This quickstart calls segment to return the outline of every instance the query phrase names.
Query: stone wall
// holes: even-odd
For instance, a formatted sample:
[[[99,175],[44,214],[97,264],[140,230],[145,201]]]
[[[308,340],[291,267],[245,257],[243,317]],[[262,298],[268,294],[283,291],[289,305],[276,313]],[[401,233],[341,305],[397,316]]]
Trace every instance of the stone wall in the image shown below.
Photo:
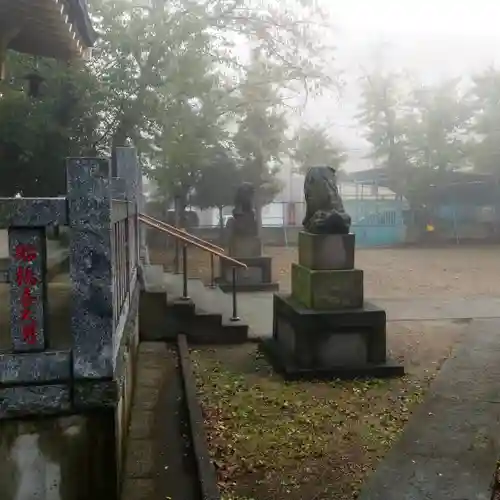
[[[139,272],[141,251],[141,233],[139,227],[139,170],[133,148],[118,148],[116,156],[117,178],[112,177],[111,166],[107,160],[88,158],[69,159],[67,170],[68,192],[65,198],[32,200],[18,199],[0,199],[0,226],[9,227],[9,258],[8,281],[10,285],[12,352],[0,353],[0,460],[5,466],[0,473],[1,500],[29,500],[40,497],[46,500],[116,499],[119,491],[123,444],[128,426],[138,343]],[[68,346],[59,349],[52,340],[61,334],[51,332],[47,302],[46,227],[66,226],[69,243],[69,323]],[[27,311],[31,313],[33,327],[26,328]],[[31,331],[33,343],[25,334]]]

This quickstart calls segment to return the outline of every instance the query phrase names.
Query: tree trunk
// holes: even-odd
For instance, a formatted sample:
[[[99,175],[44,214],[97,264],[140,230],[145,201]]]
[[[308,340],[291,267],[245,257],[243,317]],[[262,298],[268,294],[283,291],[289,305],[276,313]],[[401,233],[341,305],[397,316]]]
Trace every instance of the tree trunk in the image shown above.
[[[219,216],[219,244],[223,244],[224,240],[224,230],[223,211],[223,206],[221,205],[222,206],[218,206]]]
[[[262,219],[262,196],[259,189],[257,190],[254,202],[255,204],[255,212],[257,231],[257,236],[261,237]],[[260,187],[263,181],[263,176],[265,163],[261,151],[258,151],[256,157],[258,176],[258,182],[257,186]]]
[[[257,236],[261,237],[262,227],[262,202],[260,198],[260,196],[256,196],[255,203],[255,214],[257,230]]]

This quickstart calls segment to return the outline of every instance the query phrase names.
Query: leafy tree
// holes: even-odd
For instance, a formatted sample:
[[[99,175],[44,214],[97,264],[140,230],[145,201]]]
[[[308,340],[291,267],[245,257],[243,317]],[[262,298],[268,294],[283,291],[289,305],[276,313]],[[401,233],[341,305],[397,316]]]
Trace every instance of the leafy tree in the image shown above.
[[[109,145],[113,147],[131,143],[147,154],[152,141],[151,129],[155,129],[158,121],[162,122],[162,109],[178,100],[183,101],[199,93],[198,77],[206,68],[206,53],[209,48],[210,36],[207,32],[208,25],[203,6],[196,2],[182,1],[172,4],[158,0],[142,6],[131,0],[92,0],[92,8],[96,28],[101,36],[94,51],[93,69],[106,89],[107,112],[103,119],[103,139],[111,139]]]
[[[99,104],[96,100],[94,93],[98,87],[98,83],[84,65],[77,62],[70,66],[48,59],[40,59],[36,72],[45,80],[37,98],[28,97],[26,75],[34,71],[33,57],[10,52],[8,57],[6,78],[0,85],[0,160],[2,180],[0,191],[0,196],[13,196],[18,193],[27,196],[53,196],[65,193],[65,158],[69,156],[82,156],[95,154],[95,131],[98,127]]]
[[[360,124],[366,127],[366,139],[373,145],[372,157],[378,162],[390,168],[396,168],[406,163],[406,141],[404,124],[402,118],[401,110],[406,102],[406,96],[402,91],[401,74],[376,72],[371,75],[367,75],[362,79],[361,109],[358,117]]]
[[[182,219],[182,215],[194,190],[202,179],[202,173],[211,163],[214,153],[214,149],[218,149],[223,137],[223,131],[213,119],[210,106],[205,107],[203,103],[179,100],[165,111],[164,120],[155,137],[155,151],[152,166],[149,170],[149,174],[156,182],[160,192],[175,200],[176,211],[178,219]]]
[[[387,169],[390,187],[398,194],[404,196],[407,186],[407,172],[410,165],[404,112],[408,97],[406,93],[402,75],[394,73],[387,73],[378,70],[371,74],[367,74],[361,81],[361,104],[358,119],[360,123],[365,129],[365,137],[372,146],[371,156],[377,164]]]
[[[460,90],[458,79],[449,80],[433,86],[424,86],[400,75],[377,73],[366,78],[363,89],[363,106],[359,116],[361,123],[367,127],[367,138],[373,145],[373,157],[387,169],[389,187],[398,194],[405,197],[413,208],[422,204],[426,193],[431,185],[443,182],[443,172],[456,169],[466,164],[467,158],[466,136],[470,110]]]
[[[229,151],[220,149],[214,152],[213,160],[201,170],[199,179],[195,187],[194,194],[190,202],[201,209],[214,208],[218,208],[219,214],[219,223],[222,240],[223,220],[223,207],[233,205],[235,193],[241,182],[241,172],[235,160]]]
[[[267,73],[267,63],[262,58],[259,50],[255,50],[252,56],[252,64],[247,74],[247,78],[241,89],[241,105],[237,131],[234,137],[234,143],[241,161],[243,179],[253,184],[256,189],[256,209],[259,221],[262,206],[271,201],[279,190],[279,186],[274,177],[281,161],[282,154],[286,151],[288,143],[286,133],[288,126],[279,91],[274,84],[262,83],[262,77]]]
[[[459,79],[453,79],[434,86],[421,86],[413,89],[408,107],[412,110],[407,116],[407,127],[406,132],[410,158],[412,165],[442,171],[453,170],[462,166],[466,159],[466,152],[465,141],[470,111],[458,89]]]
[[[113,138],[112,145],[122,145],[130,139],[134,144],[143,142],[142,132],[152,126],[159,109],[181,97],[200,94],[199,80],[200,68],[206,69],[206,57],[215,65],[210,72],[224,72],[226,82],[217,93],[211,88],[212,95],[228,104],[232,93],[237,91],[246,71],[246,66],[234,49],[244,43],[257,47],[267,62],[268,70],[264,80],[290,90],[317,91],[320,86],[331,84],[333,80],[326,55],[331,49],[322,42],[321,32],[327,28],[317,22],[325,15],[317,7],[307,6],[308,22],[301,19],[306,3],[301,0],[291,0],[285,8],[278,9],[272,2],[266,3],[241,0],[178,0],[174,2],[153,1],[147,6],[138,6],[134,0],[92,0],[92,10],[101,39],[95,50],[94,69],[108,88],[108,109],[107,126],[104,131]]]
[[[315,165],[328,165],[339,171],[347,159],[347,155],[342,152],[339,146],[335,145],[325,129],[318,127],[302,126],[297,133],[295,139],[295,147],[292,156],[294,160],[298,165],[301,172],[306,173],[308,168]]]
[[[473,85],[469,95],[471,100],[470,104],[473,114],[470,129],[471,134],[470,147],[471,158],[475,168],[481,172],[500,174],[500,71],[490,67],[487,71],[473,77]]]
[[[91,0],[90,5],[95,27],[100,35],[91,61],[78,63],[69,68],[51,61],[42,61],[40,71],[46,79],[45,92],[39,100],[31,101],[18,91],[29,60],[22,56],[7,65],[12,69],[7,81],[1,85],[0,122],[0,156],[11,185],[2,184],[4,195],[20,191],[26,194],[47,195],[63,191],[62,166],[67,155],[109,154],[115,146],[132,144],[138,148],[142,163],[164,192],[179,197],[182,209],[208,162],[210,148],[217,148],[226,141],[231,126],[249,129],[256,124],[249,91],[249,71],[252,67],[241,54],[241,46],[247,46],[259,52],[263,68],[252,82],[252,87],[267,86],[274,91],[260,94],[261,99],[268,99],[269,125],[285,128],[285,116],[279,108],[302,92],[306,96],[334,83],[331,67],[331,48],[323,43],[326,30],[323,12],[305,0],[290,0],[285,7],[269,2],[241,0],[178,0],[171,2],[156,0],[139,5],[135,0]],[[261,171],[261,192],[269,194],[275,188],[270,171],[276,155],[268,155],[265,148]],[[247,178],[252,176],[252,154],[240,135],[238,149],[245,160]]]

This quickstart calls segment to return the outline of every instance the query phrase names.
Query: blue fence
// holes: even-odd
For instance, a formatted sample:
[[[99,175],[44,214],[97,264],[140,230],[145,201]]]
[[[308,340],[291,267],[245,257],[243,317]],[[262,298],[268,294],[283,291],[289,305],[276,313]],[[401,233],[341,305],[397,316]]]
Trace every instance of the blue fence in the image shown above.
[[[357,200],[346,200],[344,203],[346,210],[352,217],[352,230],[356,235],[356,243],[358,247],[370,247],[398,245],[405,241],[406,229],[403,219],[404,201],[394,199],[384,200]]]

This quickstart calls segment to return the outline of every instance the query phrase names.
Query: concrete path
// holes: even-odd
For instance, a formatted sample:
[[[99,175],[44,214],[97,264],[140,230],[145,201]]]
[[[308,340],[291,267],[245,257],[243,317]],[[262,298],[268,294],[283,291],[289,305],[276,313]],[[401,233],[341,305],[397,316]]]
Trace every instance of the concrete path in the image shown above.
[[[449,319],[500,318],[500,297],[466,297],[450,299],[426,298],[376,299],[368,299],[372,302],[385,309],[387,313],[388,321],[440,320]],[[266,338],[271,336],[272,332],[273,303],[272,293],[266,292],[259,293],[238,293],[238,300],[239,313],[243,320],[251,325],[251,336],[255,338]]]
[[[497,460],[500,455],[500,319],[488,320],[474,320],[470,325],[465,339],[457,348],[453,356],[447,360],[430,388],[425,400],[413,414],[401,437],[366,483],[358,500],[490,500],[492,482]]]

